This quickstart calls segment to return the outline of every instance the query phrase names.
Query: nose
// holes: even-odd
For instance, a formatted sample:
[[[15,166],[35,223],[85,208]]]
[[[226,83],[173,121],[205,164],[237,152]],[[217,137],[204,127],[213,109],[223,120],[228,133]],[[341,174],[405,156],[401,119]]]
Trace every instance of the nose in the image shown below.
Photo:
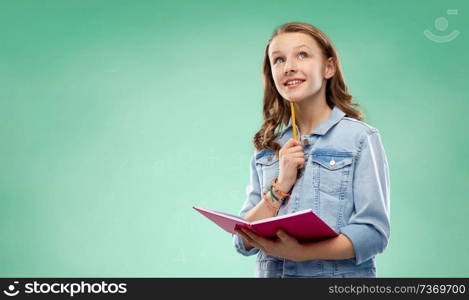
[[[287,76],[291,73],[295,73],[297,69],[296,63],[295,63],[293,59],[288,59],[284,65],[285,67],[284,71],[286,76]]]

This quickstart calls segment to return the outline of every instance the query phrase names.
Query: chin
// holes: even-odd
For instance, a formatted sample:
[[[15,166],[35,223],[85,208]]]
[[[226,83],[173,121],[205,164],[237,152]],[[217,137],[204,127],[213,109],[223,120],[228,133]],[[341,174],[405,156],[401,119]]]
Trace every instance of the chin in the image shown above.
[[[294,103],[296,103],[304,101],[310,99],[315,99],[320,94],[320,90],[317,91],[312,93],[295,95],[296,94],[292,94],[288,96],[292,97]],[[288,99],[290,98],[285,98]]]
[[[302,101],[306,99],[308,97],[304,95],[298,95],[292,94],[290,95],[286,95],[286,98],[284,95],[284,99],[290,99],[288,100],[294,102],[292,103],[297,103]]]

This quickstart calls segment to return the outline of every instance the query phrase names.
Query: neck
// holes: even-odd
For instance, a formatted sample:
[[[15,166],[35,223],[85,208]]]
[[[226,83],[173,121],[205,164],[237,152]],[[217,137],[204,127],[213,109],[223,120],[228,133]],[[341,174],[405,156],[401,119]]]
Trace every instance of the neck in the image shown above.
[[[330,112],[332,111],[327,104],[325,96],[325,92],[322,90],[318,95],[314,95],[310,98],[304,99],[298,102],[295,102],[295,106],[296,122],[300,131],[300,135],[308,135],[312,133],[318,125],[325,121],[329,116]]]

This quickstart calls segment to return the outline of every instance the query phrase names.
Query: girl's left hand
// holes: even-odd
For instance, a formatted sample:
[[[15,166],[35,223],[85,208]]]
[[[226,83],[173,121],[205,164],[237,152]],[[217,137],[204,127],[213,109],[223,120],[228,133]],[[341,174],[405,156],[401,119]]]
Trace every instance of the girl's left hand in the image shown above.
[[[277,231],[278,240],[271,240],[260,236],[256,234],[252,231],[246,228],[238,228],[240,229],[235,229],[238,234],[249,242],[253,246],[264,252],[267,255],[286,259],[297,262],[302,261],[301,257],[302,251],[302,245],[298,242],[299,241],[282,230]]]

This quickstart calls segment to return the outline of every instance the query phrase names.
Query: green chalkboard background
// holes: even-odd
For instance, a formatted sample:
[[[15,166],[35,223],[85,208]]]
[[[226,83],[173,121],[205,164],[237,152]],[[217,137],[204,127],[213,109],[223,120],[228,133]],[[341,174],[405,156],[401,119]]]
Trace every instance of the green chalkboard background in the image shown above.
[[[469,136],[468,132],[469,4],[465,1],[254,1],[7,1],[0,2],[0,276],[254,277],[254,257],[243,257],[235,252],[230,236],[190,208],[194,205],[235,213],[241,208],[249,178],[249,159],[254,150],[250,140],[261,124],[262,79],[260,70],[264,46],[276,26],[292,21],[308,22],[321,28],[334,42],[340,53],[347,83],[355,98],[364,107],[367,122],[380,130],[391,167],[391,211],[392,231],[389,247],[377,259],[378,277],[469,276]],[[445,43],[435,42],[423,35],[426,28],[443,37],[458,29],[460,35]]]

